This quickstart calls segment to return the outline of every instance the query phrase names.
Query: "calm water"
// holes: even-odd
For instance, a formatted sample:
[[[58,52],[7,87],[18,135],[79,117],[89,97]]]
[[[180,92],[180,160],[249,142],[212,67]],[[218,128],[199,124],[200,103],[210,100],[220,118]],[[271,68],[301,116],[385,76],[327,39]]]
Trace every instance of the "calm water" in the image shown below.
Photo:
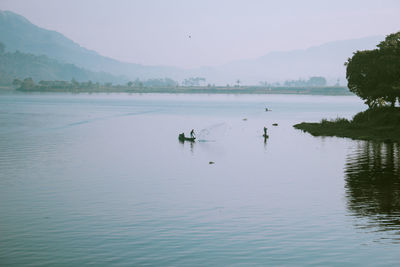
[[[398,265],[400,261],[400,147],[395,144],[381,144],[338,138],[318,138],[294,129],[291,125],[303,121],[318,121],[323,118],[349,117],[366,108],[356,97],[252,95],[219,95],[37,94],[1,94],[0,99],[0,266],[27,265],[57,266],[108,265],[126,266],[149,265],[161,266],[282,265]],[[177,138],[180,132],[188,133],[193,127],[198,137],[197,143],[180,143]],[[264,125],[268,127],[269,139],[264,143],[262,132]],[[264,112],[266,106],[273,111]]]

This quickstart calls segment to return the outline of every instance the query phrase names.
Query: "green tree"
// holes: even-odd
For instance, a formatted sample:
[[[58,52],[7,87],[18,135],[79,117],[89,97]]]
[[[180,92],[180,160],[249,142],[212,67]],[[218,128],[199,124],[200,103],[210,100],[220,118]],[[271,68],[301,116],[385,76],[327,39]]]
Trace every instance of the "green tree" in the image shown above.
[[[378,48],[373,50],[358,51],[354,53],[352,57],[345,63],[346,67],[346,77],[348,81],[348,86],[350,90],[364,100],[369,107],[373,107],[381,105],[381,103],[389,103],[394,107],[396,102],[400,97],[400,32],[388,35],[384,41],[377,45]]]
[[[21,86],[22,82],[20,79],[16,78],[15,78],[12,83],[14,86],[19,87]]]
[[[30,76],[29,78],[25,78],[22,83],[21,85],[21,89],[26,90],[33,89],[35,86],[35,84],[32,78]]]

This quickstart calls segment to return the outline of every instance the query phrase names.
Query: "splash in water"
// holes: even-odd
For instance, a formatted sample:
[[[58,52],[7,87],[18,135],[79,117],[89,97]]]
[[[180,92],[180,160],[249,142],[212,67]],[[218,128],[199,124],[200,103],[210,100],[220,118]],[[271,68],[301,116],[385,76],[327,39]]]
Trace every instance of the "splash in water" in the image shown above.
[[[201,130],[200,131],[198,135],[198,142],[214,142],[218,139],[222,138],[222,137],[226,132],[228,128],[228,127],[227,123],[224,122],[220,123],[214,124]]]

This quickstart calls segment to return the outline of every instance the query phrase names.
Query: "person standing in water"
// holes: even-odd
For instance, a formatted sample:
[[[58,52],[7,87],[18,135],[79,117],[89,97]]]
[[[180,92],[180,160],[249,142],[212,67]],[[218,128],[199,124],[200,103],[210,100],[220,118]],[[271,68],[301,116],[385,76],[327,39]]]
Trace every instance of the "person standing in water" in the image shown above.
[[[264,137],[268,136],[267,135],[267,129],[264,125]]]
[[[190,133],[191,138],[195,138],[194,129],[192,129]]]

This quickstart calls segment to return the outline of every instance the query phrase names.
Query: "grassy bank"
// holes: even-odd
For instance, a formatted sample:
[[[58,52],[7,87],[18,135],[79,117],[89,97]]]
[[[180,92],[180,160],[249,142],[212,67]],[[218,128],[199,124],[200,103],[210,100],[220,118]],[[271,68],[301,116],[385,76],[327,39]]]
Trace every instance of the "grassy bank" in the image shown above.
[[[369,109],[363,112],[361,112],[355,115],[352,120],[343,119],[339,118],[334,120],[329,121],[325,119],[318,123],[308,123],[304,122],[294,125],[295,128],[302,130],[311,134],[314,136],[331,136],[346,137],[354,139],[382,141],[389,142],[400,142],[400,108],[380,107],[382,108]]]

